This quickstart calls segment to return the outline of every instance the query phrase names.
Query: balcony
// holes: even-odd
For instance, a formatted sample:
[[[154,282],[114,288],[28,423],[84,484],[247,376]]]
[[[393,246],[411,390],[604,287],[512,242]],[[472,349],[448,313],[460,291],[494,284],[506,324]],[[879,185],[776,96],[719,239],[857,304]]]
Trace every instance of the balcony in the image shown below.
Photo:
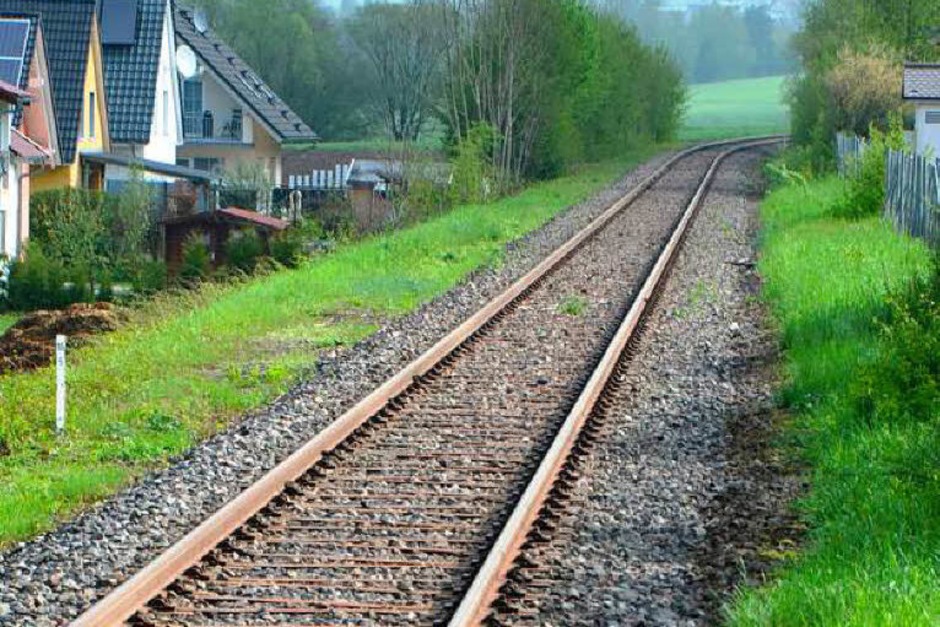
[[[240,144],[249,142],[245,141],[242,111],[236,108],[228,119],[223,118],[210,111],[205,111],[201,114],[189,113],[183,115],[183,131],[184,141],[188,143]]]

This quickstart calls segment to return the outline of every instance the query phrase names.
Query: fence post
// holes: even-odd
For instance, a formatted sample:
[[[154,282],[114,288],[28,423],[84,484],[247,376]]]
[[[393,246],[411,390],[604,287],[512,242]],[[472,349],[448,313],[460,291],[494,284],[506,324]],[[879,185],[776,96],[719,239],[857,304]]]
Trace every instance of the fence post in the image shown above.
[[[65,430],[66,408],[66,348],[67,340],[65,335],[57,335],[55,340],[56,360],[56,431],[57,435],[62,435]]]

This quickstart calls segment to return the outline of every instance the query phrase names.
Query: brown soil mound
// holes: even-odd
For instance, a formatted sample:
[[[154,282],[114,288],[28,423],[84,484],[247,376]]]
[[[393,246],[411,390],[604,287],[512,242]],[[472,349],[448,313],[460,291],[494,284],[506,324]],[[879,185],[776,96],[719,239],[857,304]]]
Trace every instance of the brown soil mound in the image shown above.
[[[80,345],[90,336],[115,330],[119,322],[118,314],[110,303],[98,303],[96,304],[75,304],[63,310],[48,311],[40,310],[27,315],[6,331],[0,338],[0,375],[13,371],[26,371],[49,365],[53,357],[56,334],[67,335],[70,349]]]

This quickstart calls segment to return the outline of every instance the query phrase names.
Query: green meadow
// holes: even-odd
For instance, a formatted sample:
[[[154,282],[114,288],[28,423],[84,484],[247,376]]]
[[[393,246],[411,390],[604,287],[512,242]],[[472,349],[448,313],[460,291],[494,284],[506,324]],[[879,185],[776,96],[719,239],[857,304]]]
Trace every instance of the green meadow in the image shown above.
[[[735,626],[795,625],[912,626],[940,625],[940,394],[940,328],[935,305],[940,282],[930,291],[931,256],[923,244],[897,234],[877,216],[850,221],[833,217],[831,210],[843,195],[843,182],[833,177],[802,185],[792,184],[772,192],[762,205],[761,269],[765,294],[782,337],[786,383],[780,398],[793,417],[780,436],[780,451],[804,469],[811,488],[797,506],[809,528],[801,551],[783,560],[776,576],[764,587],[742,590],[729,608],[728,623]]]
[[[785,79],[781,76],[759,78],[735,80],[713,83],[690,85],[689,90],[689,100],[679,139],[690,141],[783,133],[789,132],[788,110],[783,100]]]

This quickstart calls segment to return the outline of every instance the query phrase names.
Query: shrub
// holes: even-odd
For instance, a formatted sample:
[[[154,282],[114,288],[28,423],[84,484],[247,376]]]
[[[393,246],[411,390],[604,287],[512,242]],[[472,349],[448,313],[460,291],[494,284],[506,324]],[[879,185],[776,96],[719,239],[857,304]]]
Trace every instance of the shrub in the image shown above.
[[[867,52],[857,52],[846,46],[839,52],[838,61],[826,76],[826,83],[830,96],[836,129],[848,130],[860,135],[865,133],[872,127],[887,128],[890,118],[900,105],[901,83],[901,67],[896,54],[883,45],[872,45]]]
[[[9,281],[9,303],[11,308],[24,311],[48,308],[62,308],[73,303],[92,300],[87,274],[79,271],[68,273],[60,262],[47,256],[39,242],[29,242],[24,260],[13,263]]]
[[[138,265],[137,271],[133,279],[133,285],[135,293],[146,296],[153,294],[165,288],[167,284],[167,269],[165,263],[158,261],[144,261]]]
[[[862,156],[856,175],[849,179],[844,198],[832,208],[833,216],[853,219],[878,214],[882,209],[885,198],[885,160],[888,149],[900,150],[905,147],[905,143],[901,119],[900,115],[893,115],[888,132],[882,132],[873,126],[870,131],[871,139],[868,147]]]
[[[249,229],[241,231],[233,232],[226,243],[225,248],[227,264],[232,268],[248,273],[254,270],[260,257],[264,254],[263,242],[255,230]]]
[[[211,274],[211,255],[201,233],[192,233],[184,243],[182,251],[182,262],[179,272],[179,278],[185,284],[192,284],[206,279]]]
[[[303,248],[304,240],[301,232],[293,228],[273,236],[269,243],[271,257],[280,264],[287,267],[296,267],[303,255]]]

